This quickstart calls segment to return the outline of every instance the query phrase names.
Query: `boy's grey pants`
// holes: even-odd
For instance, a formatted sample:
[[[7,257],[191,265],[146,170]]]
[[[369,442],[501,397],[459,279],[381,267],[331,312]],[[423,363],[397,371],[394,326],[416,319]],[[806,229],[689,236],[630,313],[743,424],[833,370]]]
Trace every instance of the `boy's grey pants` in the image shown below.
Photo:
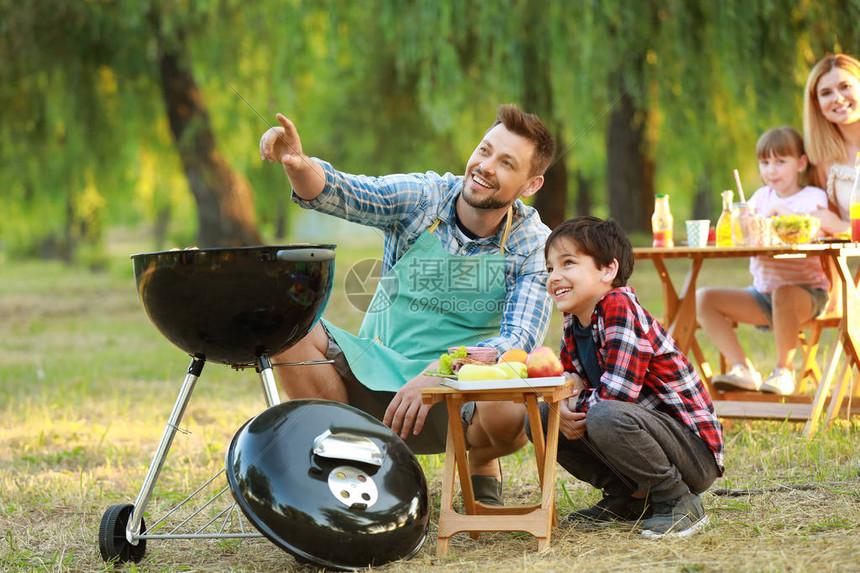
[[[681,423],[665,413],[647,409],[637,404],[606,399],[590,407],[586,417],[587,434],[585,438],[570,440],[560,433],[557,459],[560,465],[575,477],[603,490],[607,496],[628,496],[638,489],[648,493],[653,501],[659,502],[677,498],[690,491],[700,493],[706,490],[718,476],[718,470],[713,454],[704,441]],[[539,403],[544,436],[547,430],[548,403]],[[532,435],[527,421],[525,429],[530,440]]]

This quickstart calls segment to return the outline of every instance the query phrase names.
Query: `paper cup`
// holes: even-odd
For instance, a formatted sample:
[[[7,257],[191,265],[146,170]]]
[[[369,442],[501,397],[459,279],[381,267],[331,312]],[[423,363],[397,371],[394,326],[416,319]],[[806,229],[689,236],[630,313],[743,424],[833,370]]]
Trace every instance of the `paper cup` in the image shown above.
[[[709,220],[686,220],[686,225],[687,239],[689,247],[707,247],[710,222]]]

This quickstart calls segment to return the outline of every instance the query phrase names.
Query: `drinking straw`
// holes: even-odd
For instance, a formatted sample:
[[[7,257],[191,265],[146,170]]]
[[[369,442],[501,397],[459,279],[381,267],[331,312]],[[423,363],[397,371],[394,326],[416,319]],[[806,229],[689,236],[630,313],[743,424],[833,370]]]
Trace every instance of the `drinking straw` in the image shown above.
[[[738,169],[734,169],[734,176],[736,183],[738,189],[740,202],[744,203],[746,202],[744,194],[739,175]]]

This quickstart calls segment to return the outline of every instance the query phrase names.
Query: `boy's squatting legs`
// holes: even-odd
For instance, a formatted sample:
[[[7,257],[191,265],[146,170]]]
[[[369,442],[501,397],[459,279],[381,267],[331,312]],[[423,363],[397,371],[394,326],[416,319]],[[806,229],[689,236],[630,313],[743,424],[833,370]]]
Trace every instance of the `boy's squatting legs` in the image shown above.
[[[514,452],[523,447],[527,441],[523,425],[525,407],[520,404],[497,402],[483,402],[478,404],[466,437],[470,444],[469,463],[471,474],[492,476],[501,479],[497,458]],[[322,399],[348,403],[348,393],[334,365],[330,364],[315,365],[275,366],[277,377],[288,397],[294,399]],[[321,325],[317,324],[307,336],[272,360],[276,363],[325,360],[328,347],[328,336]]]
[[[712,454],[703,440],[666,414],[646,409],[639,405],[607,399],[592,406],[587,415],[587,437],[579,440],[569,440],[559,435],[558,462],[572,475],[613,496],[632,496],[637,490],[647,491],[655,502],[677,499],[689,492],[700,493],[708,488],[717,477],[718,470]],[[542,426],[546,433],[548,407],[541,403]]]

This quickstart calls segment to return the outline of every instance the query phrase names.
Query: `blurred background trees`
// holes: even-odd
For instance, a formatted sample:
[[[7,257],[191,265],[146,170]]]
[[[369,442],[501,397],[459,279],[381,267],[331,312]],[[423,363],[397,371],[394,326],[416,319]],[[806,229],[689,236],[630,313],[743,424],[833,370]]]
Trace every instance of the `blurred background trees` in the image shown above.
[[[146,225],[153,230],[153,247],[238,245],[286,240],[302,212],[288,203],[288,185],[281,170],[260,162],[256,144],[279,110],[297,122],[307,153],[330,160],[340,169],[371,174],[419,170],[462,172],[466,159],[501,102],[513,102],[542,116],[557,137],[559,153],[533,203],[551,227],[577,212],[616,217],[629,233],[647,232],[654,193],[670,193],[676,218],[717,216],[720,190],[733,187],[731,169],[739,168],[749,189],[759,186],[753,145],[762,130],[785,123],[802,129],[802,91],[809,68],[828,51],[860,54],[857,26],[860,9],[857,0],[647,0],[635,3],[612,0],[490,0],[240,1],[143,0],[139,2],[0,0],[0,175],[4,184],[0,194],[0,253],[71,257],[81,248],[98,248],[111,225]]]

